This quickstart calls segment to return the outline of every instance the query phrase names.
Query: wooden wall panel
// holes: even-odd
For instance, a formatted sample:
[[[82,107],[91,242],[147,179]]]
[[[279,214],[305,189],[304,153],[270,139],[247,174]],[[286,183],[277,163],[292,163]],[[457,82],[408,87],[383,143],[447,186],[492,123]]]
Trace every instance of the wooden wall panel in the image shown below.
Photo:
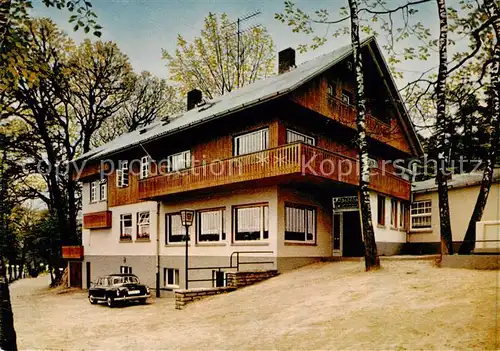
[[[72,260],[79,260],[83,259],[84,255],[84,247],[82,246],[62,246],[62,257],[63,259]]]
[[[98,212],[88,213],[83,215],[83,229],[97,229],[110,228],[112,225],[112,215],[111,211],[102,211]]]

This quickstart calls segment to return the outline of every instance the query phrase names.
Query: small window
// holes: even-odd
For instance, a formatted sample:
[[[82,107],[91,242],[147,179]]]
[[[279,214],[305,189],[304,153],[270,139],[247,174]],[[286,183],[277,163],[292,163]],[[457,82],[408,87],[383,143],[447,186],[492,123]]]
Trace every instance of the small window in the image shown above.
[[[376,159],[369,157],[368,160],[368,164],[370,169],[378,168],[378,161]]]
[[[304,207],[299,205],[287,205],[285,208],[285,241],[294,241],[314,243],[315,242],[316,224],[316,210],[313,208]]]
[[[107,181],[106,179],[102,179],[101,181],[100,179],[100,185],[99,183],[100,191],[100,201],[105,201],[107,198]]]
[[[191,167],[191,155],[190,150],[186,150],[188,151],[185,151],[170,155],[167,158],[167,172],[173,172],[182,170]]]
[[[401,202],[400,201],[400,206],[399,223],[399,227],[402,229],[406,229],[406,207],[405,203]]]
[[[341,99],[343,103],[347,105],[351,105],[353,102],[353,98],[351,93],[345,90],[342,90],[342,95]]]
[[[121,161],[119,164],[119,169],[117,169],[116,173],[116,177],[117,187],[127,187],[129,183],[129,176],[128,161]]]
[[[150,171],[151,161],[150,163],[151,158],[149,156],[145,156],[141,158],[140,169],[140,179],[144,179],[148,177],[150,175]]]
[[[164,268],[164,287],[168,287],[177,288],[179,287],[179,269],[169,268]]]
[[[287,143],[291,143],[299,141],[311,145],[315,146],[316,144],[316,139],[312,137],[305,134],[300,133],[293,130],[288,129],[287,132]]]
[[[132,240],[132,214],[121,214],[120,217],[120,240]]]
[[[150,212],[140,212],[138,213],[137,214],[137,239],[150,239]]]
[[[267,240],[269,236],[268,223],[268,205],[255,205],[257,206],[235,207],[234,210],[234,217],[235,222],[234,224],[235,228],[234,241],[246,241]]]
[[[227,239],[224,230],[224,209],[218,210],[211,210],[201,211],[197,212],[197,238],[198,242],[208,242],[221,241]]]
[[[379,225],[385,225],[385,197],[380,195],[378,195],[377,198],[377,221]]]
[[[432,204],[430,200],[423,201],[418,201],[413,203],[411,207],[411,211],[410,215],[411,219],[411,229],[428,229],[432,227]]]
[[[120,266],[120,273],[123,274],[132,274],[132,267],[130,266]]]
[[[165,222],[166,228],[165,232],[166,238],[165,237],[166,244],[172,243],[185,242],[186,230],[184,226],[182,225],[180,213],[175,213],[171,214],[165,214]]]
[[[267,149],[269,144],[268,137],[268,129],[266,128],[254,132],[248,133],[238,136],[234,138],[233,153],[234,156],[242,155],[260,151]]]
[[[327,90],[327,94],[332,97],[335,97],[336,95],[336,84],[333,82],[329,82],[328,85]]]
[[[90,202],[96,202],[97,200],[98,182],[99,181],[92,181],[90,184]]]
[[[397,228],[398,224],[398,201],[395,199],[391,199],[391,226],[395,228]]]

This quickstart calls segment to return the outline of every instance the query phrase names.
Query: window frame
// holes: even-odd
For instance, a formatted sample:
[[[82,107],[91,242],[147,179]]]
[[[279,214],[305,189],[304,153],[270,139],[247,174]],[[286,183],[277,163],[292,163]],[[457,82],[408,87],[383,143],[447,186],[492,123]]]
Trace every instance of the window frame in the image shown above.
[[[136,235],[136,240],[150,240],[151,219],[150,211],[139,211],[141,212],[137,212],[136,217],[137,221],[136,228],[137,226]],[[143,222],[141,219],[141,215],[145,215],[143,214],[147,214],[147,223]],[[147,237],[142,234],[142,231],[146,226],[148,229]]]
[[[432,200],[430,199],[426,199],[428,200],[423,200],[415,201],[411,204],[410,211],[410,229],[413,231],[425,231],[432,230]],[[429,222],[428,226],[422,227],[416,227],[415,228],[413,219],[416,218],[424,218],[422,217],[427,217],[429,218]],[[413,213],[414,210],[418,210],[418,208],[414,208],[414,205],[419,204],[421,203],[428,203],[428,206],[424,205],[421,209],[429,212],[417,213]]]
[[[126,159],[125,161],[121,161],[120,168],[116,170],[116,183],[118,188],[124,188],[129,186],[129,167],[128,162]]]
[[[133,274],[132,271],[132,266],[127,266],[121,265],[120,268],[120,273],[123,274]]]
[[[133,218],[132,213],[124,213],[120,214],[120,241],[130,241],[132,240],[133,232]],[[126,217],[124,216],[130,216],[130,226],[125,226],[124,222],[128,220],[124,218]],[[124,235],[124,229],[126,228],[130,228],[130,234]],[[125,237],[130,236],[130,239]]]
[[[407,206],[406,206],[405,202],[401,201],[399,203],[399,209],[400,213],[399,218],[399,228],[402,229],[406,229],[406,210]]]
[[[287,128],[286,131],[286,143],[289,144],[295,142],[302,142],[309,145],[316,146],[316,138],[312,136],[299,132],[293,129]],[[305,141],[300,140],[290,141],[289,134],[289,133],[294,134],[298,136],[304,137]],[[308,142],[308,138],[309,139],[313,142],[312,143]]]
[[[98,202],[98,190],[99,192],[98,181],[96,180],[90,182],[90,203],[94,203]]]
[[[99,197],[100,201],[106,201],[107,199],[107,179],[103,178],[105,179],[101,179],[99,183]]]
[[[269,147],[269,127],[266,126],[266,127],[251,131],[239,134],[235,136],[233,136],[233,157],[237,156],[241,156],[251,154],[255,152],[260,152],[268,149]],[[238,152],[239,148],[239,140],[244,137],[248,137],[249,136],[258,133],[265,133],[265,137],[261,139],[261,149],[249,152],[244,153],[240,153]]]
[[[172,221],[171,222],[171,217],[174,216],[179,216],[179,220],[180,218],[180,212],[173,212],[169,213],[165,213],[165,241],[165,245],[173,245],[182,243],[182,244],[186,243],[184,239],[177,241],[170,241],[169,239],[172,235],[170,234]],[[176,234],[173,236],[180,236],[185,237],[186,233],[185,232],[185,227],[181,225],[183,231],[182,234]],[[191,241],[190,234],[188,239],[189,243]]]
[[[378,194],[377,195],[377,225],[380,226],[385,226],[386,208],[386,197],[382,195]],[[382,207],[380,206],[382,203]]]
[[[187,150],[186,150],[174,153],[167,156],[167,173],[171,173],[180,171],[191,168],[191,150],[189,149]],[[173,158],[182,155],[183,155],[184,163],[183,167],[174,169],[174,165]]]
[[[225,207],[221,207],[217,208],[213,208],[197,210],[195,219],[196,229],[196,242],[198,243],[205,244],[226,242],[227,236],[225,229]],[[201,240],[201,235],[217,235],[215,234],[202,234],[201,230],[202,224],[202,214],[210,212],[220,212],[220,222],[219,235],[218,233],[219,239],[217,240]]]
[[[164,267],[163,270],[164,275],[163,284],[164,288],[179,288],[180,286],[180,271],[178,268],[174,268]],[[169,284],[169,271],[172,271],[173,284]]]
[[[391,228],[398,228],[398,217],[399,205],[399,201],[396,199],[391,198],[391,218],[390,220]]]
[[[342,103],[350,106],[353,105],[354,99],[353,94],[349,91],[345,89],[342,89],[341,98]],[[344,99],[344,97],[347,97],[347,103]]]
[[[312,206],[305,205],[293,203],[285,203],[285,220],[284,241],[289,243],[312,244],[316,244],[317,232],[317,214],[318,212],[316,207]],[[287,208],[291,208],[301,210],[303,210],[304,220],[305,232],[292,232],[297,233],[304,234],[304,240],[286,239],[287,232],[287,228],[288,214]],[[313,215],[313,232],[309,233],[309,215],[311,211]],[[307,234],[312,234],[313,238],[308,240],[307,238]]]
[[[232,243],[246,243],[265,242],[269,241],[269,203],[255,203],[257,204],[239,205],[232,207],[233,221],[233,226]],[[241,240],[236,238],[238,234],[238,210],[245,209],[249,208],[259,208],[260,210],[259,214],[260,230],[258,239],[243,239]]]
[[[144,179],[148,178],[151,172],[151,157],[147,155],[142,157],[141,156],[140,169],[139,179]]]

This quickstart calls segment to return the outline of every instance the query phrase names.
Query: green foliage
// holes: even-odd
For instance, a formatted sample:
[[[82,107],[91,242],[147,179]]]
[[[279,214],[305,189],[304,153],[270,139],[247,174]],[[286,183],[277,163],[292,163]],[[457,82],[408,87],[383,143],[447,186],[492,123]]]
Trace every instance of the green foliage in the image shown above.
[[[274,44],[266,29],[262,27],[254,27],[241,33],[239,42],[236,33],[237,29],[235,23],[230,21],[229,17],[224,13],[219,16],[210,12],[205,19],[205,25],[199,36],[194,38],[193,42],[188,42],[179,34],[177,40],[177,49],[173,55],[163,49],[163,57],[167,62],[170,74],[170,79],[178,83],[182,95],[195,88],[199,89],[209,98],[221,95],[265,77],[274,74]]]

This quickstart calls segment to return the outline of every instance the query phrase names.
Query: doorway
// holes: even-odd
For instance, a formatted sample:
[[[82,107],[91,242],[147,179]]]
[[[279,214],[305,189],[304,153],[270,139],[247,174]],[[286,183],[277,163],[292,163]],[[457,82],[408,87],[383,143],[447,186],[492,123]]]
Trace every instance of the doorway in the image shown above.
[[[364,248],[359,211],[356,209],[333,213],[333,228],[332,232],[333,246],[333,256],[359,257],[364,256]]]

